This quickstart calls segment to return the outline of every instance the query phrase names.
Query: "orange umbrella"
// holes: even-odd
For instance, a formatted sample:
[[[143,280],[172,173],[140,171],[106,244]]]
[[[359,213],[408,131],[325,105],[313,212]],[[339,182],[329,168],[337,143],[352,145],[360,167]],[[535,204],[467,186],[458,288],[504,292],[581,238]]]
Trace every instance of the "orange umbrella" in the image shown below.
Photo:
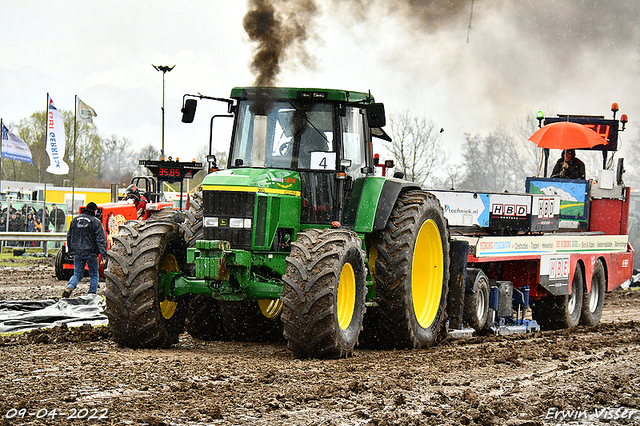
[[[572,122],[563,122],[551,123],[541,128],[528,139],[535,143],[539,147],[544,148],[566,150],[564,149],[571,149],[590,148],[599,145],[609,143],[595,132],[586,126]]]

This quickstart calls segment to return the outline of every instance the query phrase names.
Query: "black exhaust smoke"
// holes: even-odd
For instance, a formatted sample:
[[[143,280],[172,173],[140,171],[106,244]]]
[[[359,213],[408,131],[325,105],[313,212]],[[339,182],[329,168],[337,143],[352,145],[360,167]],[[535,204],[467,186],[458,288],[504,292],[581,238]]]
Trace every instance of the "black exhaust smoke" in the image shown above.
[[[256,45],[250,68],[256,75],[254,83],[257,86],[275,86],[284,60],[296,60],[306,65],[310,64],[310,56],[304,48],[304,43],[309,37],[308,28],[313,28],[312,21],[318,10],[315,1],[311,0],[248,0],[248,11],[243,19],[243,26],[248,36]]]

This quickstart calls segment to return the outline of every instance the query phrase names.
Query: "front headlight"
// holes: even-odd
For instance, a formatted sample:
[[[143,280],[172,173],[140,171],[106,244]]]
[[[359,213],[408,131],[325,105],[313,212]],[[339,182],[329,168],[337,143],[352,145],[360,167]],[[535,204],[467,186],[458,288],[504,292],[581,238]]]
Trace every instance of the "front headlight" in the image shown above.
[[[229,227],[232,228],[243,228],[244,226],[244,220],[241,218],[230,218],[229,221]]]
[[[217,227],[219,226],[219,222],[218,217],[205,217],[203,220],[203,225],[206,227]]]

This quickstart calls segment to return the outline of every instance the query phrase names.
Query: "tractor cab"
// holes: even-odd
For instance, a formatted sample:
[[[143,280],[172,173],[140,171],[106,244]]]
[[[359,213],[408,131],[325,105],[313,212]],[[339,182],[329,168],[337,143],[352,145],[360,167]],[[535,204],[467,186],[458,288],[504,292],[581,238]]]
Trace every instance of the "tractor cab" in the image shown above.
[[[207,185],[233,184],[233,186],[256,186],[270,192],[265,186],[272,186],[274,190],[299,192],[301,197],[300,222],[308,224],[329,224],[334,221],[343,223],[345,219],[345,202],[358,179],[373,175],[375,167],[372,150],[372,136],[389,139],[381,128],[385,123],[384,105],[375,103],[370,94],[336,90],[251,87],[247,88],[234,88],[231,93],[230,110],[235,116],[227,170],[204,180],[205,189],[223,189]],[[182,113],[188,115],[195,111],[195,104],[186,103]],[[187,111],[189,106],[193,107],[192,111]]]

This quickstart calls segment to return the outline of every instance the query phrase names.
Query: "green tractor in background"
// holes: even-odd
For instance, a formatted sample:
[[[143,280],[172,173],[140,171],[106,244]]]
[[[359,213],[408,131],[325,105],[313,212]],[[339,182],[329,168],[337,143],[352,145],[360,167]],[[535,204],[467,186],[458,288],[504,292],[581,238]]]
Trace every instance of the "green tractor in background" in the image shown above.
[[[227,169],[210,173],[204,180],[200,190],[192,193],[187,211],[162,210],[147,221],[130,221],[121,226],[110,251],[105,294],[110,327],[116,342],[134,348],[162,348],[177,342],[179,334],[185,330],[198,339],[260,341],[284,338],[296,357],[331,358],[351,355],[360,337],[368,347],[393,348],[418,348],[434,344],[443,333],[449,274],[449,232],[439,200],[415,184],[396,178],[376,176],[371,137],[389,138],[381,128],[385,125],[384,105],[375,102],[370,94],[336,90],[249,87],[232,89],[230,99],[185,95],[182,121],[193,122],[198,97],[226,102],[235,119]]]

